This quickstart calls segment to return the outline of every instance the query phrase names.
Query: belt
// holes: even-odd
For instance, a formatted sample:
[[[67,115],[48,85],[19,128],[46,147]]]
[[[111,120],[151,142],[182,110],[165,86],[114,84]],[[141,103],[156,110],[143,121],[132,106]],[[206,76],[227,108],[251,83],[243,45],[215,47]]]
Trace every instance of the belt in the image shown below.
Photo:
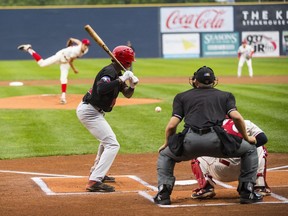
[[[221,163],[227,166],[231,165],[230,164],[230,162],[226,160],[220,158],[219,161]]]
[[[83,100],[83,104],[89,104],[93,107],[98,111],[101,113],[105,112],[103,110],[103,109],[100,108],[96,106],[91,104],[91,103],[84,101]]]
[[[209,133],[213,131],[211,126],[210,128],[209,126],[209,128],[198,129],[194,128],[190,128],[193,132],[198,134],[201,135]]]

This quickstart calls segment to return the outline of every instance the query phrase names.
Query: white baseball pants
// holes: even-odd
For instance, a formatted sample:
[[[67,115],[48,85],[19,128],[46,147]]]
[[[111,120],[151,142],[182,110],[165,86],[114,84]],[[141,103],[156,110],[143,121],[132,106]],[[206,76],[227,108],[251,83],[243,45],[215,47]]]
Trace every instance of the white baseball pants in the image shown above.
[[[61,84],[67,84],[68,82],[68,75],[70,67],[69,63],[67,62],[63,62],[63,58],[64,58],[62,54],[60,53],[56,53],[56,54],[46,59],[42,59],[37,62],[40,67],[44,67],[49,66],[55,64],[60,64],[60,80]]]
[[[247,63],[249,75],[251,77],[253,77],[252,59],[250,58],[248,61],[245,57],[241,56],[238,63],[238,67],[237,76],[240,77],[241,77],[242,73],[242,69],[245,62]]]

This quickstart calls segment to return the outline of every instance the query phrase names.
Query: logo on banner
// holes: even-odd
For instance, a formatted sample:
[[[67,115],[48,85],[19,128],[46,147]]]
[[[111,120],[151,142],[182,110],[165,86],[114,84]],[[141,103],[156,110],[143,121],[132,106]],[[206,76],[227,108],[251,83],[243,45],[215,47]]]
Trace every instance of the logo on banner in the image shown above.
[[[202,53],[204,57],[209,57],[218,56],[216,57],[223,56],[236,56],[237,54],[238,47],[239,35],[238,33],[232,33],[226,32],[228,33],[205,33],[201,34],[202,42]]]
[[[280,47],[279,46],[279,33],[277,32],[255,32],[253,33],[251,32],[244,35],[246,36],[242,38],[245,39],[246,39],[249,44],[253,47],[255,52],[255,56],[279,56]]]
[[[215,8],[207,7],[194,7],[192,8],[162,8],[161,13],[161,28],[162,32],[197,32],[218,31],[233,31],[233,7],[213,7]]]
[[[188,50],[196,46],[190,41],[185,39],[182,39],[183,46],[184,50]]]
[[[274,52],[277,48],[277,45],[275,41],[273,41],[273,39],[264,35],[248,35],[246,38],[249,43],[252,44],[253,44],[255,52],[260,53],[270,52]]]
[[[288,11],[282,10],[273,10],[269,9],[271,10],[243,10],[242,13],[242,25],[245,26],[283,26],[288,24]]]

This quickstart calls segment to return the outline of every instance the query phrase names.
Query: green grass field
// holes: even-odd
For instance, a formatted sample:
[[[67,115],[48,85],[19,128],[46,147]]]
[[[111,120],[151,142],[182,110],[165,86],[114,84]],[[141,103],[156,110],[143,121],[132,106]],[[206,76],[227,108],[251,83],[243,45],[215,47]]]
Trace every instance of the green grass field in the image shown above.
[[[140,83],[133,97],[142,98],[153,98],[162,100],[160,104],[138,105],[134,105],[123,107],[115,107],[112,113],[106,113],[106,118],[114,130],[121,145],[120,153],[146,153],[157,152],[158,147],[163,144],[164,132],[167,123],[170,118],[172,101],[176,93],[186,90],[190,88],[189,83],[177,84],[141,84],[141,77],[189,77],[201,66],[206,65],[213,68],[217,76],[236,76],[237,64],[237,58],[228,58],[210,59],[137,59],[134,65],[134,72],[140,78]],[[0,109],[0,129],[1,133],[0,146],[0,159],[7,159],[42,156],[81,154],[96,154],[98,143],[80,123],[77,118],[74,110],[14,110]],[[224,84],[220,83],[216,88],[232,92],[236,97],[238,109],[246,119],[250,119],[265,131],[269,140],[267,147],[269,152],[288,153],[287,141],[288,105],[287,84],[259,84],[255,85],[247,84]],[[28,61],[0,61],[0,81],[16,81],[35,80],[58,80],[60,72],[57,65],[41,68],[32,60]],[[288,75],[288,58],[253,58],[253,67],[255,76],[267,76]],[[43,94],[59,94],[60,85],[42,86],[24,86],[18,87],[0,86],[0,98],[15,96]],[[80,72],[77,76],[70,70],[69,79],[91,79],[91,86],[97,71],[111,61],[108,59],[80,59],[74,63]],[[83,94],[89,89],[90,85],[80,84],[68,86],[68,94]],[[162,113],[155,113],[153,108],[157,105],[162,107]],[[243,68],[243,76],[248,74],[246,64]]]

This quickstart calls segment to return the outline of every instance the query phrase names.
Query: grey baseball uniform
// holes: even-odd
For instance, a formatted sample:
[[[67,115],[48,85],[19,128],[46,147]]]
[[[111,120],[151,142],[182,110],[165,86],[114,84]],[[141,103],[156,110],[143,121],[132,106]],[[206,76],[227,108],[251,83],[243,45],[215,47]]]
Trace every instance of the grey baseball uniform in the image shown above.
[[[91,173],[89,180],[101,182],[110,168],[119,150],[120,146],[115,134],[110,126],[104,117],[105,112],[111,112],[116,102],[119,93],[122,92],[125,97],[130,97],[134,94],[134,89],[128,86],[123,82],[118,79],[121,74],[121,68],[115,63],[111,63],[111,64],[103,68],[96,76],[92,89],[89,90],[83,98],[77,108],[77,117],[93,136],[100,141],[98,152],[94,163],[91,169]]]

